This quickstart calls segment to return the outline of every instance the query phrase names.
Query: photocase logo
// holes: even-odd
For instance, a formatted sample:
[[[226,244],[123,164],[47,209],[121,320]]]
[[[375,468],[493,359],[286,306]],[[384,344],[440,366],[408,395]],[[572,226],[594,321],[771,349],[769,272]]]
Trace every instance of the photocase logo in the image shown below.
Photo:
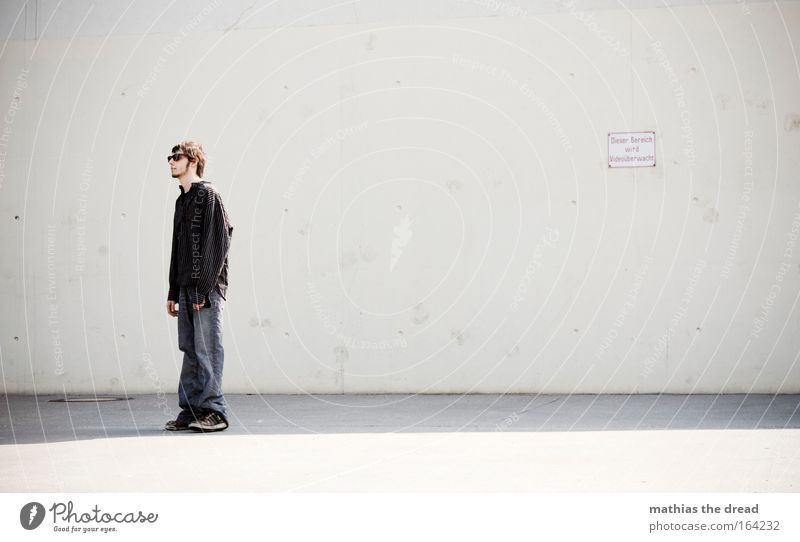
[[[32,502],[22,506],[20,513],[20,522],[23,528],[27,530],[33,530],[40,526],[45,516],[45,507],[40,503],[36,502]]]
[[[394,235],[392,241],[392,246],[391,250],[392,256],[390,264],[390,271],[392,271],[400,257],[402,253],[402,248],[407,245],[412,235],[412,232],[410,226],[412,222],[408,215],[405,215],[393,229]]]

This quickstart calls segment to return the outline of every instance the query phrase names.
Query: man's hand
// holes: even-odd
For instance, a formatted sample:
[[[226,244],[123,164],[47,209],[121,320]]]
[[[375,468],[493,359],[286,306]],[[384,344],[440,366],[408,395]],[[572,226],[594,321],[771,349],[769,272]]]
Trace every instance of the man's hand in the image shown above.
[[[175,307],[176,303],[176,302],[172,300],[168,300],[166,303],[166,308],[168,315],[175,317],[179,316],[178,315],[178,312]]]
[[[204,304],[202,303],[198,304],[194,304],[194,302],[192,305],[194,309],[194,310],[198,311],[202,308]]]

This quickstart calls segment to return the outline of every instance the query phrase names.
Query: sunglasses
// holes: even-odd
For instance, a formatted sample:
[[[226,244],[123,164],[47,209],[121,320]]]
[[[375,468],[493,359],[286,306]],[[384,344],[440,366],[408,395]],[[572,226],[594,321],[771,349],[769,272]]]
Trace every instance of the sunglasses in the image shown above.
[[[179,161],[182,156],[186,156],[186,154],[180,153],[177,153],[170,155],[166,158],[168,162],[173,161]]]

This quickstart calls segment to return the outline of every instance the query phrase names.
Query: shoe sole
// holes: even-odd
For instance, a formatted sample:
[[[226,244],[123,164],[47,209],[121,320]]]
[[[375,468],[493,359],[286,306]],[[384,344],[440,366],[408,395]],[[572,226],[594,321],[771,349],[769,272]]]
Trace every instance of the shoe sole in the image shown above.
[[[204,427],[197,425],[191,423],[188,428],[196,432],[214,432],[223,430],[228,428],[228,425],[223,423],[208,427]]]

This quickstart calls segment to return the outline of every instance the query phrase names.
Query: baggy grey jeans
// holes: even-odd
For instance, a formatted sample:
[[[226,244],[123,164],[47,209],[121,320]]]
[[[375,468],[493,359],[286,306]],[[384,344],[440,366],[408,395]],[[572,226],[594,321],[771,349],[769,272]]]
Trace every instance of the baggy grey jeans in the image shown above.
[[[226,405],[222,390],[222,376],[224,361],[224,351],[222,343],[222,314],[225,301],[215,289],[208,295],[210,306],[205,306],[198,311],[193,308],[189,300],[185,289],[181,288],[179,296],[178,325],[178,335],[179,349],[184,353],[179,385],[179,405],[182,410],[178,416],[178,420],[193,421],[209,411],[217,411],[227,420]]]

